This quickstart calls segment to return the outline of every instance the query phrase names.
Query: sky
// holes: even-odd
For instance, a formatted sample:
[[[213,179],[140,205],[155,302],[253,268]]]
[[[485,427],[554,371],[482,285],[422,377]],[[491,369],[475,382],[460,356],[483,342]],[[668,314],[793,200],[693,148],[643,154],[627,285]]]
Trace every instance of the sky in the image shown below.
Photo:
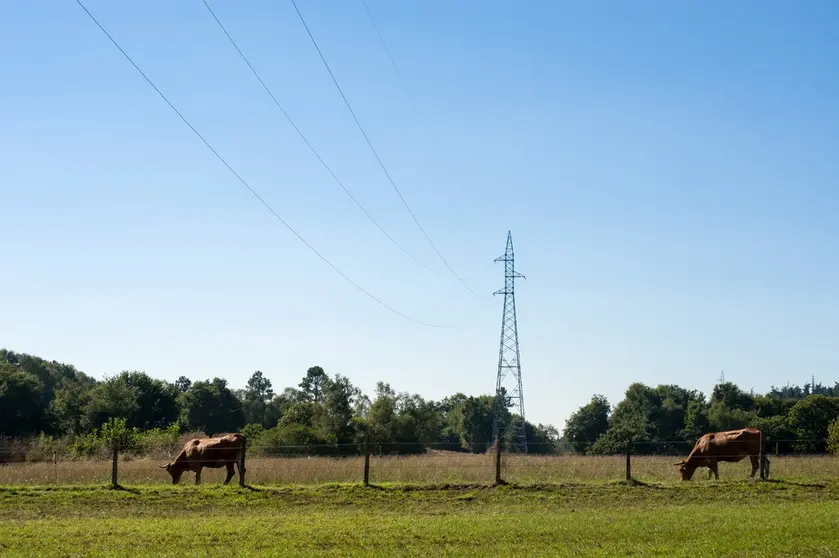
[[[288,114],[349,191],[389,235],[433,272],[404,254],[359,210],[301,140],[236,52],[200,0],[124,2],[83,0],[86,7],[217,152],[298,234],[355,283],[414,322],[382,307],[325,264],[244,187],[163,101],[73,0],[0,3],[0,248],[4,261],[1,277],[0,347],[69,363],[99,379],[131,369],[169,380],[223,377],[239,388],[255,370],[262,370],[277,390],[296,385],[311,365],[345,376],[372,397],[377,381],[435,400],[457,392],[488,395],[495,389],[502,306],[503,266],[495,263],[511,231],[520,273],[516,299],[526,417],[558,427],[596,392],[616,404],[630,383],[675,384],[709,393],[719,376],[759,392],[788,383],[839,381],[836,242],[839,204],[839,4],[831,1],[634,2],[367,1],[375,29],[361,0],[297,0],[297,5],[383,164],[434,245],[477,296],[457,281],[414,222],[354,122],[290,2],[212,0],[212,8]]]

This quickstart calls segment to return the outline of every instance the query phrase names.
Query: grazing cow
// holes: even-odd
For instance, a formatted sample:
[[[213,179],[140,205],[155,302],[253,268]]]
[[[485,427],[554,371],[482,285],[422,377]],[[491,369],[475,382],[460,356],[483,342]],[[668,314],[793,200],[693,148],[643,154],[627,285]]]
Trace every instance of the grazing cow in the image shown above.
[[[238,433],[213,438],[193,439],[185,443],[182,449],[174,461],[160,467],[165,469],[172,477],[173,484],[178,484],[182,474],[188,470],[195,472],[195,484],[201,484],[201,471],[203,467],[216,468],[227,467],[227,474],[224,484],[228,484],[234,475],[234,463],[238,464],[240,474],[245,473],[240,461],[244,446],[245,438]]]
[[[712,433],[708,433],[699,438],[687,459],[677,463],[683,481],[690,480],[698,467],[705,467],[709,468],[708,479],[713,474],[719,480],[718,462],[739,462],[746,457],[750,458],[752,469],[750,477],[754,477],[759,468],[760,442],[761,434],[759,430],[752,428],[742,429]],[[768,477],[769,461],[764,454],[765,472]]]

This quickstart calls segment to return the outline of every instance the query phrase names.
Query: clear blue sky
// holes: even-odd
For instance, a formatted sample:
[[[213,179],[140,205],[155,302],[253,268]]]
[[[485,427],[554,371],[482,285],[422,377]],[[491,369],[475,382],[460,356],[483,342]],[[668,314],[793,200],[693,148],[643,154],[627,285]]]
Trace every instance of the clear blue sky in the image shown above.
[[[494,388],[501,312],[502,267],[494,264],[511,229],[521,273],[517,303],[527,418],[561,427],[569,414],[598,392],[616,403],[630,382],[672,383],[709,392],[723,367],[729,380],[759,391],[791,381],[839,381],[836,242],[839,231],[839,4],[832,2],[526,2],[369,0],[369,5],[416,102],[405,92],[359,1],[297,2],[397,185],[444,256],[483,298],[420,267],[391,244],[344,194],[302,143],[227,41],[200,1],[85,2],[90,10],[192,123],[283,217],[338,267],[373,294],[418,320],[457,327],[433,330],[404,320],[368,300],[304,247],[199,142],[73,1],[5,2],[0,7],[0,250],[2,254],[0,346],[74,364],[97,378],[135,368],[165,379],[224,377],[239,388],[256,368],[268,375],[277,390],[296,383],[315,363],[350,379],[372,396],[376,380],[434,399],[456,392],[491,393]],[[288,1],[216,2],[214,9],[280,101],[338,176],[388,232],[420,259],[445,275],[446,269],[415,226],[365,144]]]

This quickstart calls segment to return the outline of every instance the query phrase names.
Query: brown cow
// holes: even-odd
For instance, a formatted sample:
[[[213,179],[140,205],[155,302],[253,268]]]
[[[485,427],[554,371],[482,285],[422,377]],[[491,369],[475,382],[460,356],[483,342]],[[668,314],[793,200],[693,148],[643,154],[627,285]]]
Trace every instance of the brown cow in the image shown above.
[[[712,433],[708,433],[699,438],[687,459],[677,463],[683,481],[690,480],[698,467],[709,467],[708,479],[713,474],[719,480],[718,462],[739,462],[746,457],[750,458],[752,469],[750,477],[754,477],[759,468],[760,442],[761,435],[759,430],[751,428]],[[765,472],[768,477],[769,461],[764,454]]]
[[[178,484],[182,474],[188,470],[195,472],[195,485],[200,484],[202,467],[213,468],[227,467],[227,474],[224,484],[228,484],[234,475],[234,462],[240,470],[240,474],[245,473],[240,461],[244,446],[245,439],[239,432],[219,437],[199,439],[193,439],[187,442],[173,462],[160,467],[165,469],[172,477],[173,484]]]

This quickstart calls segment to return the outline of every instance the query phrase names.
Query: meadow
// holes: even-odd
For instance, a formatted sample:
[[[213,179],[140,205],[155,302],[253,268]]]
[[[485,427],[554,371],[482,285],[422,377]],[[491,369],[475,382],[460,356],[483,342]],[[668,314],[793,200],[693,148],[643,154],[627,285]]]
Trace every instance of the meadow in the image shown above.
[[[10,556],[117,556],[140,555],[173,556],[239,555],[256,556],[665,556],[839,556],[839,482],[814,482],[737,480],[678,483],[600,482],[528,485],[440,485],[378,484],[366,488],[355,483],[294,486],[150,486],[116,489],[99,486],[0,486],[0,553]]]
[[[508,484],[494,487],[494,455],[433,452],[422,456],[371,456],[369,487],[362,487],[363,457],[254,457],[247,459],[247,488],[220,485],[224,470],[204,470],[202,487],[194,487],[192,474],[185,475],[179,486],[172,486],[169,475],[159,467],[167,456],[137,457],[123,454],[118,464],[121,488],[110,488],[111,462],[105,458],[13,463],[0,466],[0,550],[4,556],[125,556],[129,555],[200,556],[213,554],[259,556],[608,556],[612,555],[725,556],[839,556],[839,458],[826,456],[771,456],[770,480],[748,479],[749,462],[720,465],[721,480],[708,480],[702,468],[691,482],[679,482],[673,456],[632,456],[633,481],[624,481],[625,457],[502,455],[502,476]]]
[[[494,455],[432,451],[425,455],[370,457],[370,481],[374,483],[398,482],[406,483],[491,483],[494,479]],[[504,454],[502,460],[502,478],[508,482],[529,483],[602,482],[625,479],[625,456],[581,456],[571,455],[549,456]],[[281,485],[361,482],[363,477],[363,457],[252,457],[247,460],[247,483],[259,485]],[[112,464],[109,459],[71,459],[62,457],[52,461],[12,463],[0,467],[0,485],[73,485],[102,484],[110,481]],[[770,456],[770,476],[791,480],[839,480],[839,456],[805,455],[801,456]],[[158,467],[170,458],[166,454],[137,457],[121,455],[118,465],[119,483],[125,486],[138,486],[171,483],[169,475]],[[646,482],[662,482],[678,480],[675,462],[682,458],[670,456],[632,456],[632,478]],[[737,464],[720,464],[721,480],[745,479],[751,470],[747,459]],[[222,482],[225,473],[221,470],[204,470],[202,477],[204,484]],[[704,482],[708,471],[700,468],[693,482]],[[186,474],[181,483],[193,483],[192,474]]]

